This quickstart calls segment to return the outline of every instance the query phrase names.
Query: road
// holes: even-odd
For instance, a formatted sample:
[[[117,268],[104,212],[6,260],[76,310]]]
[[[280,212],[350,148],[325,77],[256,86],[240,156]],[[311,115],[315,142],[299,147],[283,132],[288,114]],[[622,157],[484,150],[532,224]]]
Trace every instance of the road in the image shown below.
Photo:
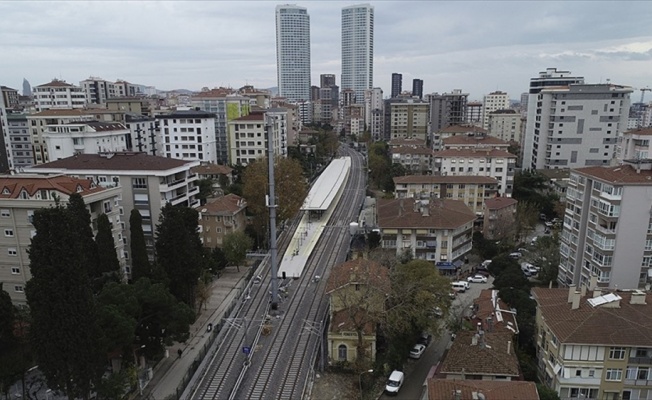
[[[380,398],[384,400],[394,399],[405,400],[415,400],[421,398],[426,378],[431,368],[440,362],[445,351],[449,346],[451,342],[450,333],[442,326],[442,334],[439,338],[435,338],[428,347],[420,359],[416,360],[408,359],[404,367],[405,377],[405,381],[399,393],[395,396],[390,396],[384,393]],[[452,303],[449,315],[458,315],[464,310],[464,315],[468,315],[473,302],[479,295],[481,290],[492,288],[493,277],[490,277],[488,283],[484,284],[476,283],[470,283],[471,288],[464,293],[458,293],[457,297]],[[442,325],[445,325],[447,318],[441,320]]]

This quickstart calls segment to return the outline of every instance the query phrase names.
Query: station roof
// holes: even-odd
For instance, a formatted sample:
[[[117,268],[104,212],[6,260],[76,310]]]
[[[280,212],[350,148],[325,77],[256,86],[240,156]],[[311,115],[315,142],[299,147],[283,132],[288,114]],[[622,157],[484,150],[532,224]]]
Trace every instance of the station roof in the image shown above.
[[[344,157],[342,158],[334,159],[322,173],[312,187],[302,206],[301,210],[319,210],[323,211],[327,210],[340,189],[341,185],[345,184],[351,165],[351,161],[350,157]]]

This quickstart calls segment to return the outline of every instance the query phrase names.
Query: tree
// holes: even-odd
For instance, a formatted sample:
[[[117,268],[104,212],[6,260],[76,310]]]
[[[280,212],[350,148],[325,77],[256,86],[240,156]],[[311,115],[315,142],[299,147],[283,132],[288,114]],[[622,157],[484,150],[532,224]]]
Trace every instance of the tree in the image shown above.
[[[213,192],[213,187],[214,181],[209,178],[204,179],[197,180],[197,185],[199,188],[199,192],[196,197],[200,200],[200,204],[202,205],[206,204],[207,198],[211,196]]]
[[[367,234],[367,241],[369,250],[371,250],[375,249],[379,247],[381,243],[381,236],[379,232],[375,231],[372,231]]]
[[[536,277],[538,281],[547,286],[551,282],[557,282],[558,268],[560,262],[559,243],[558,235],[556,233],[552,236],[544,236],[539,238],[529,252],[525,254],[525,258],[527,261],[540,268],[539,272]]]
[[[102,276],[102,272],[99,270],[98,253],[97,246],[94,240],[93,231],[91,225],[91,217],[82,197],[79,193],[74,193],[69,198],[67,207],[70,212],[71,223],[78,229],[78,240],[81,252],[80,256],[84,258],[83,262],[89,269],[88,273],[93,280]]]
[[[538,383],[536,386],[537,386],[537,391],[539,395],[539,399],[542,400],[560,400],[560,398],[558,394],[555,390],[548,387],[543,384]]]
[[[95,239],[98,252],[98,272],[108,279],[112,279],[121,280],[120,264],[116,253],[114,239],[111,230],[111,224],[106,214],[102,214],[98,217],[97,224],[97,233]]]
[[[523,238],[527,236],[528,232],[532,231],[536,225],[539,214],[539,210],[534,203],[525,201],[518,203],[515,221],[515,233],[517,240],[521,241]]]
[[[152,269],[147,252],[146,243],[142,226],[142,217],[140,213],[137,209],[133,209],[130,214],[130,236],[131,241],[130,245],[131,253],[131,276],[133,281],[135,281],[142,277],[147,277],[152,278]]]
[[[194,309],[195,305],[196,290],[199,278],[204,265],[203,250],[198,231],[198,215],[196,210],[187,207],[173,206],[168,203],[161,211],[160,221],[156,230],[156,249],[158,263],[168,279],[170,291],[176,298]]]
[[[88,213],[81,198],[73,195],[68,209],[58,205],[54,208],[40,209],[35,212],[33,222],[36,232],[28,252],[32,277],[26,284],[26,294],[32,317],[30,332],[34,351],[38,356],[39,368],[46,376],[49,386],[62,391],[70,398],[88,398],[92,386],[100,381],[105,361],[102,345],[102,332],[99,327],[95,302],[91,288],[90,271],[98,272],[97,264],[89,263],[98,257],[89,226]]]
[[[253,244],[253,240],[243,232],[235,231],[224,236],[222,248],[226,259],[230,265],[236,266],[239,272],[239,267],[246,259],[247,251],[251,250]]]

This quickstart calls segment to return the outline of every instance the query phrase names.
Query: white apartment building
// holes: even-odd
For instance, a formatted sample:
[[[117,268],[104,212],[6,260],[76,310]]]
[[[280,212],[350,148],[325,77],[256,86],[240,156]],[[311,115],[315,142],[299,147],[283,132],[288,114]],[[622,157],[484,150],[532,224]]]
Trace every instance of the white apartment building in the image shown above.
[[[15,170],[33,165],[33,152],[27,115],[23,113],[9,113],[7,116],[7,135],[5,138],[5,143],[8,144],[8,155],[10,168]],[[11,154],[9,158],[9,153]]]
[[[443,150],[443,140],[448,138],[462,136],[476,138],[487,138],[488,131],[484,130],[483,128],[471,125],[461,125],[451,125],[434,132],[431,136],[431,144],[434,151]]]
[[[36,231],[31,222],[35,211],[42,208],[53,207],[56,203],[65,204],[72,193],[80,193],[91,215],[93,234],[97,233],[96,219],[102,214],[106,214],[112,224],[115,247],[123,272],[127,272],[126,263],[124,217],[120,212],[121,208],[120,195],[121,191],[119,187],[105,188],[85,179],[79,179],[61,175],[46,177],[35,175],[13,175],[0,178],[1,193],[0,200],[0,234],[0,282],[3,282],[3,289],[8,292],[14,305],[26,307],[25,285],[31,277],[28,250]]]
[[[464,149],[460,148],[443,150],[434,153],[434,157],[433,174],[460,176],[470,175],[494,177],[498,182],[498,191],[502,197],[510,197],[513,190],[513,186],[516,162],[516,156],[505,151],[491,148]]]
[[[514,110],[497,110],[489,114],[488,127],[489,135],[508,142],[521,142],[522,123],[523,119],[520,114]]]
[[[365,122],[373,140],[376,141],[383,139],[384,123],[384,111],[383,92],[381,88],[374,88],[365,91]]]
[[[130,132],[130,137],[128,149],[134,151],[143,152],[154,156],[163,154],[161,149],[163,149],[162,138],[160,131],[159,122],[154,118],[142,115],[134,114],[125,114],[125,125]]]
[[[217,157],[215,125],[215,114],[203,111],[187,110],[184,110],[156,116],[161,130],[163,142],[163,154],[165,157],[191,161],[196,161],[194,160],[217,163]]]
[[[54,79],[49,83],[39,85],[32,88],[35,106],[37,112],[52,109],[76,109],[86,107],[86,94],[82,88],[65,82],[62,80]]]
[[[98,77],[92,77],[92,76],[87,79],[80,82],[80,86],[85,93],[87,104],[94,104],[101,105],[105,104],[108,99],[117,97],[116,85],[112,82],[104,80]]]
[[[73,123],[54,125],[47,125],[46,130],[43,134],[44,141],[47,148],[50,160],[56,160],[66,158],[80,153],[91,154],[120,152],[128,150],[128,142],[130,131],[123,125],[119,123],[88,121],[90,122]]]
[[[310,18],[306,8],[294,5],[277,5],[276,10],[276,38],[277,72],[279,95],[293,102],[310,101],[311,60],[310,37]]]
[[[27,115],[33,152],[33,165],[37,165],[49,161],[48,149],[45,143],[44,135],[48,125],[60,125],[79,122],[93,121],[95,116],[87,114],[83,109],[51,109]]]
[[[483,106],[482,115],[483,120],[482,127],[487,130],[489,130],[489,117],[490,113],[500,110],[504,110],[509,109],[510,106],[509,97],[507,93],[500,91],[496,91],[484,96],[483,101]]]
[[[568,86],[546,88],[540,91],[534,100],[528,105],[533,111],[535,120],[531,131],[526,131],[526,136],[531,135],[533,140],[526,137],[523,163],[524,169],[565,168],[573,168],[597,165],[608,165],[616,155],[619,138],[625,130],[629,113],[631,88],[612,84],[572,84]],[[532,127],[528,119],[528,128]]]
[[[341,19],[341,50],[342,54],[341,61],[342,66],[341,75],[341,90],[351,89],[355,91],[355,101],[359,104],[364,104],[364,91],[373,88],[373,66],[374,44],[374,7],[369,4],[361,4],[342,8]]]
[[[638,160],[614,167],[589,167],[571,170],[566,196],[566,204],[560,249],[560,262],[558,280],[561,285],[588,284],[591,275],[598,276],[598,286],[614,289],[634,289],[644,287],[646,283],[652,282],[652,220],[650,209],[652,202],[652,160]]]
[[[267,143],[266,124],[271,123],[270,130],[272,135],[274,155],[287,156],[287,111],[283,108],[273,108],[262,112],[254,112],[248,115],[229,122],[230,146],[230,159],[235,164],[246,165],[253,162],[257,159],[266,157],[268,152],[267,147]]]
[[[190,170],[200,165],[199,161],[187,161],[133,152],[121,152],[123,153],[82,154],[36,166],[26,170],[26,172],[45,175],[62,174],[95,182],[99,187],[114,188],[119,191],[120,206],[117,211],[121,218],[117,225],[127,234],[123,238],[125,249],[130,249],[130,236],[129,217],[132,210],[137,209],[142,217],[142,224],[149,255],[153,260],[154,250],[154,238],[156,225],[159,221],[161,208],[168,204],[185,206],[193,208],[199,206],[200,202],[197,198],[199,191],[197,184],[198,176]],[[125,250],[125,260],[129,266],[129,252]]]
[[[644,160],[652,158],[652,148],[651,144],[652,132],[652,127],[645,128],[640,128],[627,131],[623,135],[618,156],[618,161],[622,163],[623,160]]]

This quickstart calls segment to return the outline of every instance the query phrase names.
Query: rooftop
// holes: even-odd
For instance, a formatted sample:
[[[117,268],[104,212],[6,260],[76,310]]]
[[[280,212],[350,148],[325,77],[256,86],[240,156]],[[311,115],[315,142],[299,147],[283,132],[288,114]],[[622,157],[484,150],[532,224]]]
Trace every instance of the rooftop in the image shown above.
[[[407,198],[403,199],[379,199],[377,209],[378,226],[383,229],[400,228],[420,228],[443,229],[454,229],[464,225],[475,220],[476,216],[463,201],[446,199],[416,200],[412,198]],[[417,203],[415,207],[415,200]]]
[[[456,148],[454,149],[450,149],[438,151],[434,153],[434,157],[462,157],[479,158],[492,157],[496,158],[500,157],[505,158],[517,158],[517,156],[510,153],[504,150],[495,149],[491,148],[490,149],[482,148],[474,148],[464,149]]]
[[[631,130],[624,132],[624,135],[640,135],[645,136],[652,135],[652,127],[646,127],[644,128],[639,128]]]
[[[50,109],[46,110],[30,115],[36,117],[49,117],[62,116],[66,117],[71,116],[84,116],[88,115],[87,110],[81,109]]]
[[[519,202],[517,200],[509,197],[496,197],[490,198],[485,200],[485,205],[487,209],[492,210],[497,210],[515,205]]]
[[[225,165],[210,163],[204,163],[191,169],[191,173],[196,173],[202,175],[230,175],[234,169]]]
[[[525,381],[499,381],[477,380],[459,380],[437,379],[428,379],[428,400],[450,400],[454,399],[465,400],[475,400],[481,398],[477,395],[481,393],[486,400],[540,400],[535,382]],[[457,392],[461,396],[458,398],[452,395]]]
[[[565,288],[545,288],[535,287],[532,291],[540,312],[549,328],[555,335],[561,343],[623,346],[630,347],[649,347],[652,342],[652,294],[642,292],[646,304],[630,304],[633,292],[620,291],[616,294],[622,298],[617,304],[613,302],[598,306],[592,306],[588,300],[592,299],[592,295],[581,297],[578,308],[574,310],[568,301],[569,289]]]
[[[41,190],[54,190],[69,195],[77,192],[83,195],[99,192],[105,189],[95,185],[94,181],[75,178],[63,175],[52,176],[50,177],[30,175],[9,175],[0,177],[0,199],[17,199],[24,189],[31,197]]]
[[[131,152],[117,152],[108,154],[80,154],[66,158],[30,167],[38,173],[40,169],[83,170],[158,170],[162,171],[177,168],[189,164],[193,164],[193,162],[170,158],[149,155],[145,153]]]
[[[415,147],[409,146],[401,146],[399,147],[394,147],[389,150],[391,154],[409,154],[430,155],[434,155],[434,151],[424,146]]]
[[[395,184],[446,184],[450,183],[477,184],[497,184],[498,181],[494,178],[486,176],[477,176],[473,175],[469,176],[451,175],[442,176],[440,175],[407,175],[393,178]]]
[[[445,374],[490,375],[509,376],[514,377],[520,374],[518,360],[514,348],[513,337],[512,333],[488,332],[477,336],[477,344],[473,344],[474,337],[477,333],[473,331],[459,331],[440,368],[440,373]]]
[[[60,87],[72,87],[73,85],[61,80],[54,78],[51,82],[44,84],[36,86],[37,87],[55,87],[53,86]]]
[[[257,121],[261,122],[264,121],[265,117],[263,113],[251,113],[247,115],[237,118],[233,120],[234,122],[253,121]]]
[[[570,175],[570,168],[559,168],[557,169],[537,169],[536,172],[542,175],[551,180],[568,180]]]
[[[439,134],[446,133],[450,133],[454,134],[459,133],[480,133],[487,134],[488,131],[480,127],[472,125],[450,125],[444,128],[443,128],[438,132]]]
[[[423,146],[427,145],[425,140],[410,138],[402,138],[400,139],[395,139],[391,140],[388,144],[390,147],[399,146]]]
[[[215,114],[210,112],[195,110],[178,110],[168,114],[160,114],[155,117],[161,119],[183,118],[187,118],[189,117],[196,118],[215,118]]]
[[[243,198],[234,194],[228,194],[211,200],[206,204],[202,206],[198,206],[196,209],[202,213],[207,213],[211,215],[233,215],[245,209],[247,205],[246,200]]]
[[[346,308],[341,310],[333,312],[331,320],[329,324],[330,332],[337,333],[344,331],[345,332],[354,332],[357,330],[355,321],[365,322],[362,330],[364,335],[373,335],[375,332],[375,328],[373,320],[368,317],[366,311],[358,309]]]
[[[579,168],[573,170],[574,172],[614,184],[648,185],[652,185],[652,170],[643,168],[638,169],[628,164],[624,164],[620,166],[610,167],[603,167],[599,166]]]
[[[389,272],[388,268],[382,266],[374,261],[362,258],[358,258],[337,265],[332,268],[326,286],[326,292],[327,294],[351,284],[370,284],[382,291],[389,292]]]
[[[478,297],[474,302],[475,308],[473,313],[475,318],[472,319],[476,326],[479,321],[482,325],[482,329],[488,332],[493,332],[518,333],[518,327],[516,319],[516,315],[512,312],[510,307],[498,297],[498,291],[491,289],[483,289]]]
[[[445,145],[502,145],[508,148],[509,143],[493,136],[477,135],[470,136],[466,135],[456,135],[442,139],[442,143]]]

